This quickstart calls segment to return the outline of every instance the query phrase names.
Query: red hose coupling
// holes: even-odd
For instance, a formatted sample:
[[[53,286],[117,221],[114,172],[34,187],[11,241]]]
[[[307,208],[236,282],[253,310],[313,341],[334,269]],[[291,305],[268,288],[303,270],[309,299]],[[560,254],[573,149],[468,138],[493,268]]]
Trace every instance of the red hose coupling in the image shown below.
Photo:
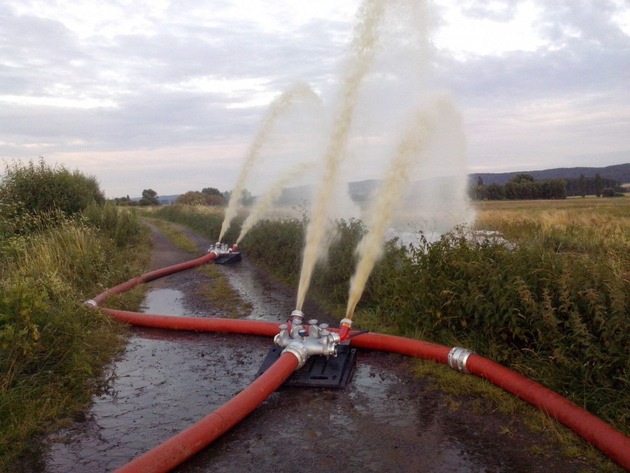
[[[351,328],[352,324],[352,320],[347,318],[345,318],[340,321],[340,329],[339,333],[340,339],[341,342],[345,342],[349,337],[349,332]]]

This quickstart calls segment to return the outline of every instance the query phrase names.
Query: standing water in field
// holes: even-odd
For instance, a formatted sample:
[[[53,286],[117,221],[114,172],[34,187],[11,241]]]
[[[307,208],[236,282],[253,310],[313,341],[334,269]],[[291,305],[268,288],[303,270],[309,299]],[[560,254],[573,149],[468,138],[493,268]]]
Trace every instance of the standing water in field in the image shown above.
[[[336,113],[324,158],[324,169],[320,185],[315,194],[307,231],[298,291],[296,308],[301,310],[309,287],[314,268],[318,260],[325,255],[329,243],[328,239],[330,226],[329,215],[332,202],[338,182],[340,165],[343,158],[357,102],[359,87],[369,71],[375,54],[378,41],[378,31],[383,15],[385,0],[366,0],[359,10],[358,21],[351,46],[351,55],[342,78],[339,107]]]
[[[261,149],[268,139],[270,134],[279,118],[293,105],[300,100],[309,99],[320,100],[317,96],[307,84],[301,83],[297,83],[292,87],[277,98],[271,105],[251,145],[231,196],[225,214],[218,241],[222,241],[224,236],[238,212],[239,203],[250,172],[254,167],[259,157]]]

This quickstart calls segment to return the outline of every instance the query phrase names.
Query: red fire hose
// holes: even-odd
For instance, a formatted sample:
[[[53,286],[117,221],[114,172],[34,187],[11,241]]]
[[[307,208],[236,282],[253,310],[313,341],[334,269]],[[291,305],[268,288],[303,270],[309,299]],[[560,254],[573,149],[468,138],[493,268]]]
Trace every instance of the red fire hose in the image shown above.
[[[468,372],[487,380],[538,408],[557,420],[597,448],[618,464],[630,472],[630,438],[607,423],[572,402],[549,389],[505,367],[478,355],[473,354],[468,359],[466,365]]]
[[[118,473],[160,473],[170,471],[201,450],[240,422],[273,393],[289,378],[298,365],[298,358],[290,353],[284,353],[279,359],[252,383],[229,401],[202,419],[160,445],[138,457],[126,465],[115,471]]]
[[[476,354],[471,354],[467,359],[465,365],[466,371],[477,376],[485,379],[538,408],[554,418],[593,445],[624,468],[630,471],[630,439],[621,432],[579,406],[549,389],[503,366]],[[421,341],[381,334],[365,334],[350,339],[353,346],[402,354],[427,359],[446,364],[450,348]]]
[[[93,302],[97,305],[101,304],[104,300],[111,296],[125,292],[133,288],[142,283],[144,283],[178,272],[202,265],[217,258],[216,252],[211,252],[199,258],[145,273],[140,276],[136,277],[109,289],[98,295],[87,303]]]
[[[101,311],[115,318],[120,321],[131,325],[165,329],[190,331],[209,332],[221,332],[237,334],[250,335],[267,336],[272,337],[279,332],[278,323],[265,321],[256,321],[236,319],[189,317],[139,313],[105,308],[101,308]]]
[[[292,354],[287,353],[246,389],[220,408],[197,423],[117,471],[122,472],[163,472],[168,471],[192,456],[228,430],[249,414],[286,380],[297,367],[299,361]],[[479,355],[472,354],[465,360],[465,369],[470,373],[483,378],[546,412],[607,455],[625,469],[630,471],[630,438],[584,409],[545,387]],[[155,315],[101,308],[102,311],[123,322],[141,326],[184,330],[233,333],[266,336],[273,336],[278,333],[279,323],[263,321]],[[354,332],[351,336],[351,345],[356,347],[402,354],[447,364],[451,348],[422,341],[382,334]],[[201,258],[147,273],[102,293],[85,303],[94,309],[109,296],[123,292],[141,283],[209,262],[217,257],[213,252]]]

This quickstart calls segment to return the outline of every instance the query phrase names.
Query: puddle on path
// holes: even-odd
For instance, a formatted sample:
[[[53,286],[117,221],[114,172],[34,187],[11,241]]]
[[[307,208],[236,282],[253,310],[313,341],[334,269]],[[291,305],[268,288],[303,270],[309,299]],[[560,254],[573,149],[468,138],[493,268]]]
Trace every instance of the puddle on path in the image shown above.
[[[244,319],[257,320],[283,321],[288,319],[296,303],[290,299],[281,291],[276,286],[272,280],[262,278],[257,274],[255,269],[245,261],[238,264],[221,267],[224,273],[228,278],[230,283],[238,292],[242,298],[252,304],[252,312]]]
[[[183,292],[177,289],[165,288],[154,288],[147,293],[144,301],[141,307],[141,312],[151,314],[159,314],[166,315],[183,316],[187,315],[183,301],[185,296]]]

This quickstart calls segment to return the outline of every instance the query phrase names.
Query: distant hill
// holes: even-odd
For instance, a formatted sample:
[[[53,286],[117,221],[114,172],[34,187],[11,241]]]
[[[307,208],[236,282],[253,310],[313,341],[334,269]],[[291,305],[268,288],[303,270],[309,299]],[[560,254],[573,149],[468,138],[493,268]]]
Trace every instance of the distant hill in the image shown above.
[[[564,168],[556,168],[545,170],[498,173],[478,173],[470,174],[470,179],[474,184],[480,176],[485,185],[494,184],[504,185],[517,175],[523,173],[531,175],[535,180],[558,179],[576,179],[583,175],[587,178],[593,178],[599,173],[600,177],[615,180],[622,184],[626,184],[630,183],[630,163],[625,164],[615,165],[604,167],[586,167]]]
[[[521,171],[502,173],[474,173],[469,175],[469,182],[475,185],[479,176],[485,185],[494,184],[504,185],[518,174],[530,174],[535,180],[560,179],[578,179],[582,174],[586,178],[593,178],[599,173],[602,179],[612,179],[622,184],[630,185],[630,163],[603,167],[591,167],[557,168],[545,170],[529,171]],[[362,181],[348,182],[348,190],[351,197],[355,202],[366,201],[376,188],[379,182],[376,178]],[[304,204],[310,195],[310,189],[306,186],[285,188],[279,201],[284,205],[291,204]],[[448,185],[448,180],[445,180],[445,185]]]

